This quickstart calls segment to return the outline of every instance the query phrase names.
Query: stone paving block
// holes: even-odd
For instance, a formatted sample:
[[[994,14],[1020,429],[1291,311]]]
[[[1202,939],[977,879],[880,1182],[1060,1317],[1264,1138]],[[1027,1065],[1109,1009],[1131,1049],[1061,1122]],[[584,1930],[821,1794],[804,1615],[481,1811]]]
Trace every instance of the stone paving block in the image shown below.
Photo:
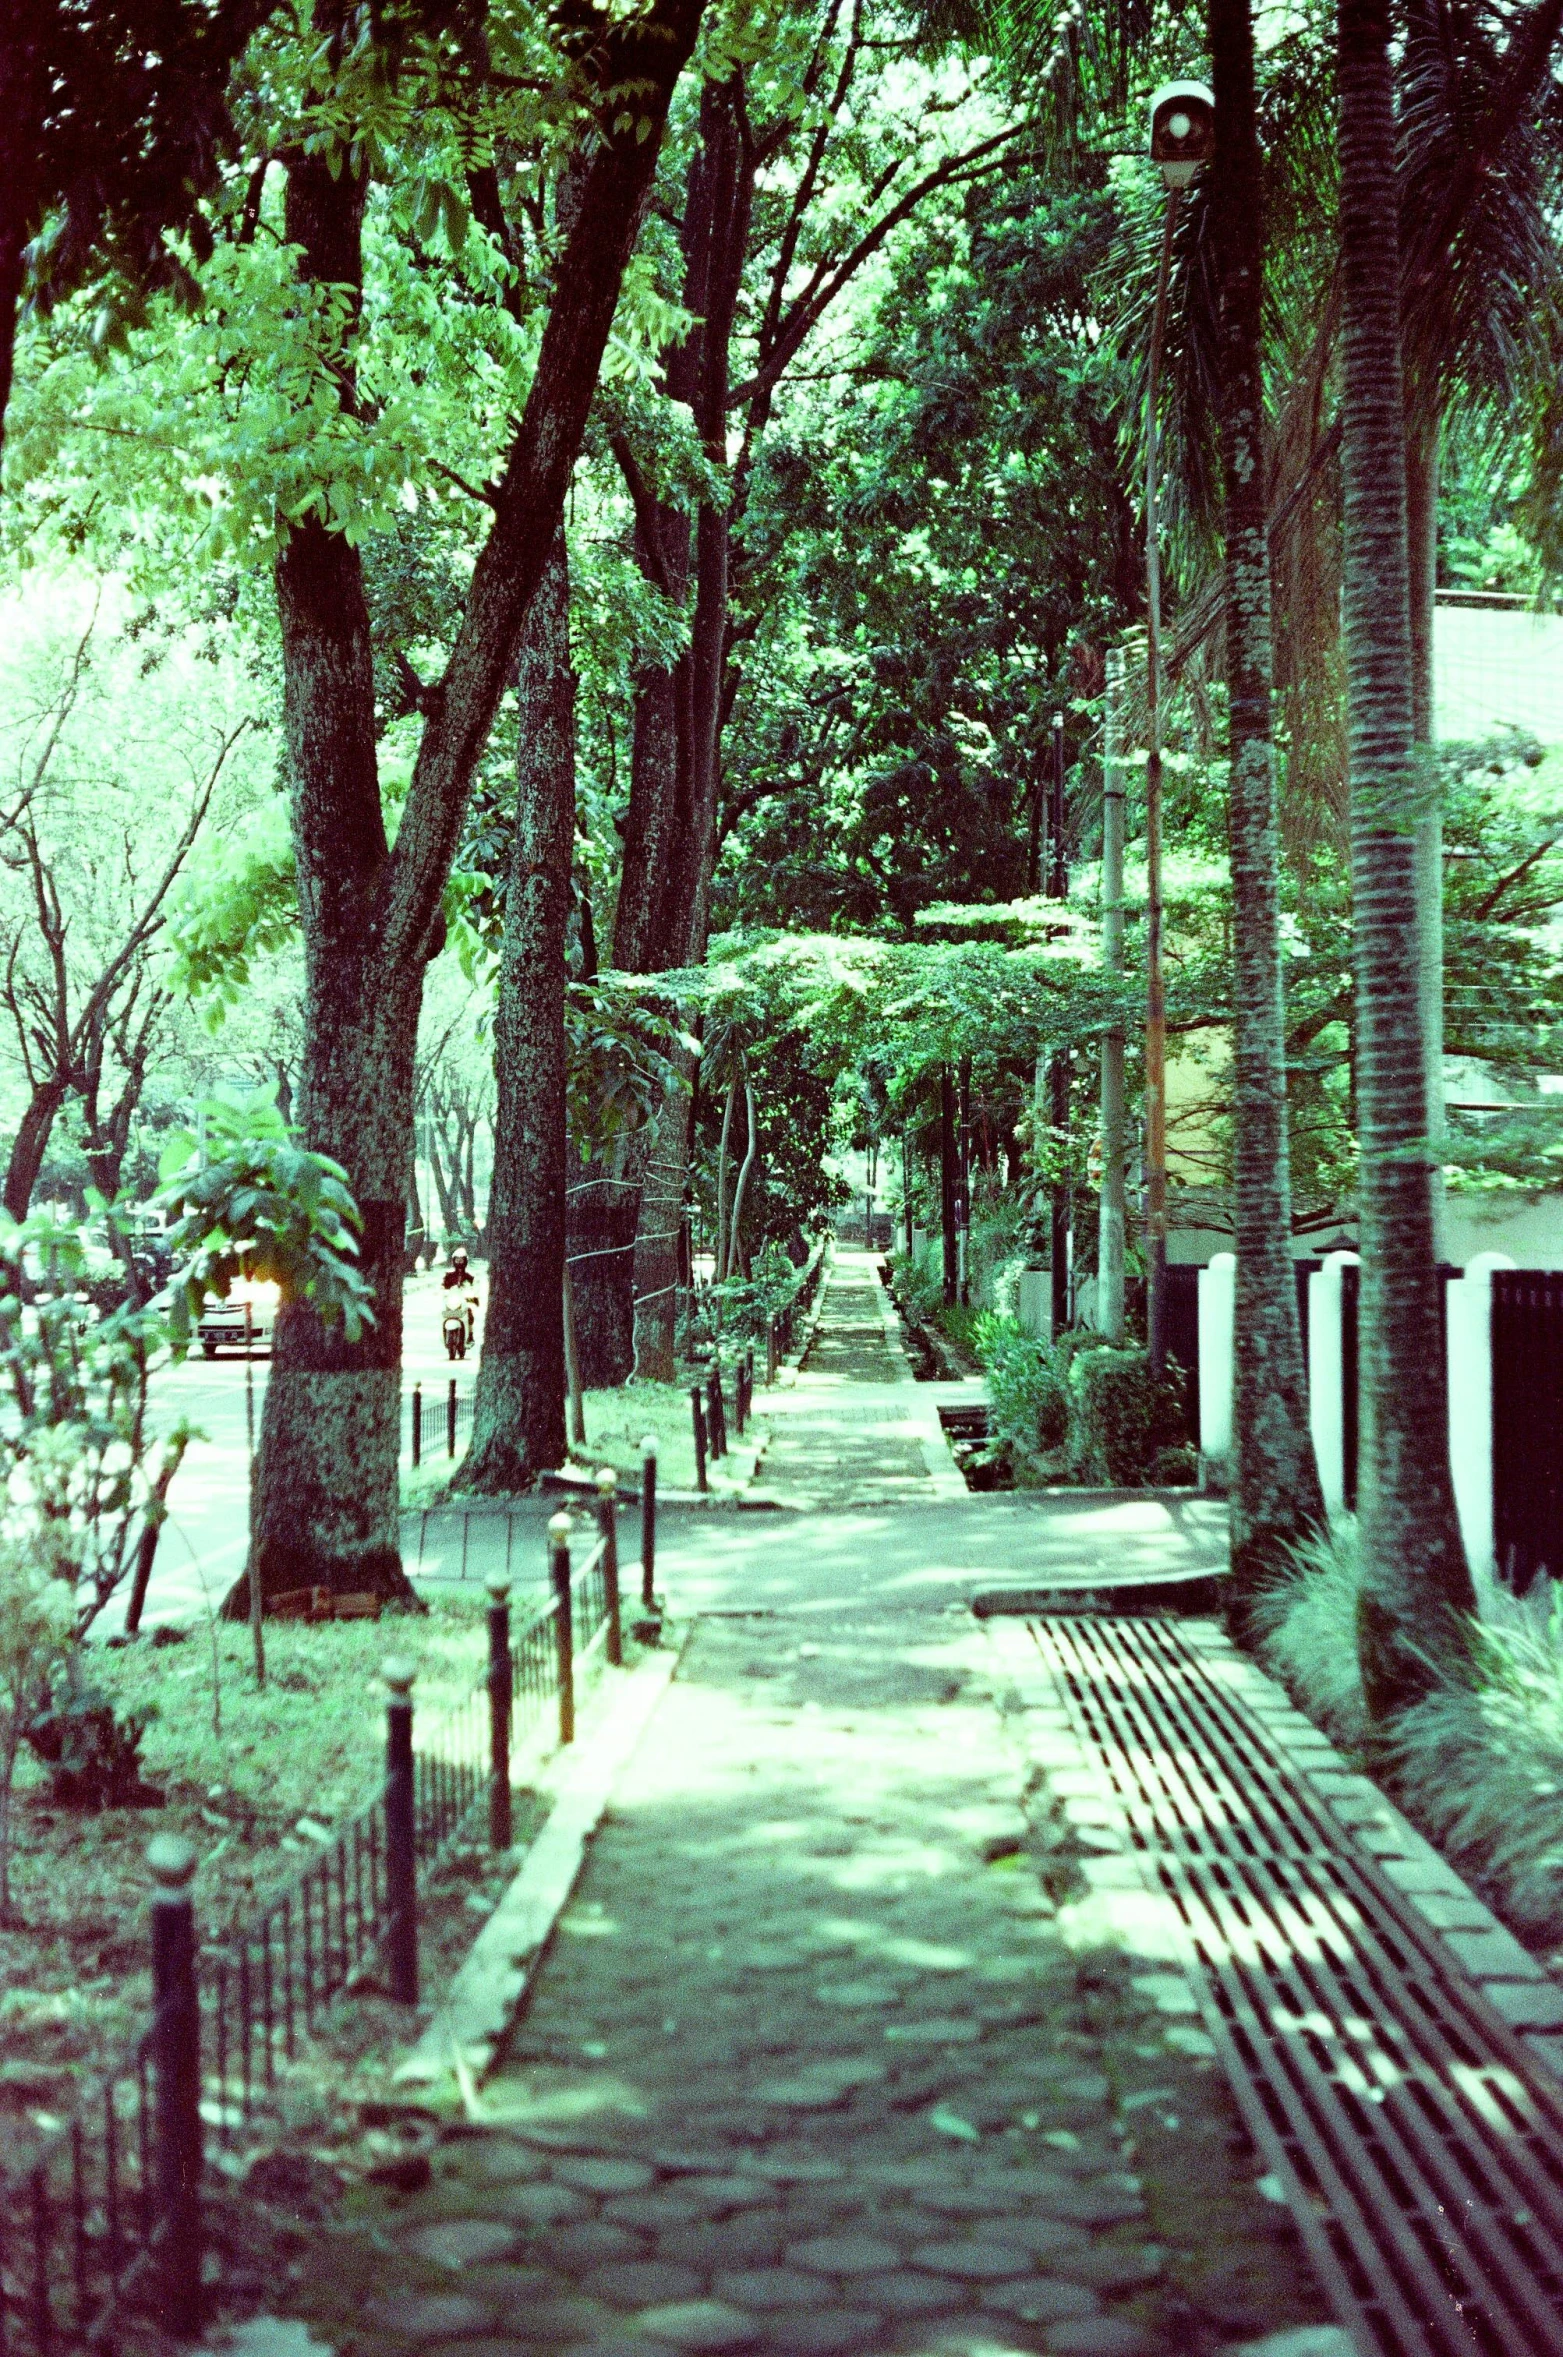
[[[1071,2280],[1052,2277],[1031,2277],[988,2286],[983,2290],[982,2301],[984,2308],[1033,2324],[1048,2324],[1095,2315],[1102,2305],[1096,2292]]]
[[[517,2250],[520,2238],[514,2225],[491,2219],[452,2219],[417,2228],[406,2235],[406,2247],[418,2256],[445,2268],[460,2269],[473,2263],[503,2257]]]
[[[858,2277],[853,2284],[854,2294],[891,2318],[921,2316],[948,2312],[965,2301],[964,2288],[951,2279],[910,2269]]]
[[[973,2284],[994,2282],[1033,2272],[1033,2258],[1027,2251],[992,2240],[973,2236],[920,2245],[911,2252],[912,2264],[930,2273]]]
[[[1148,2357],[1159,2356],[1156,2340],[1148,2330],[1127,2318],[1106,2315],[1067,2321],[1048,2327],[1044,2335],[1045,2348],[1056,2357]]]
[[[548,2239],[548,2253],[553,2263],[574,2271],[611,2263],[636,2261],[644,2256],[644,2237],[604,2219],[589,2218],[551,2230]]]
[[[823,2279],[786,2264],[717,2273],[711,2287],[716,2296],[750,2312],[806,2306],[812,2302],[828,2303],[833,2296],[830,2285]]]
[[[567,2157],[552,2164],[550,2173],[557,2182],[584,2192],[609,2195],[639,2192],[651,2187],[656,2182],[656,2170],[645,2162],[618,2155],[587,2154]]]
[[[620,2306],[637,2308],[689,2299],[703,2290],[703,2279],[699,2270],[662,2259],[625,2262],[613,2262],[593,2268],[583,2279],[588,2293]]]
[[[706,2299],[667,2303],[645,2309],[635,2318],[639,2330],[650,2339],[682,2349],[716,2352],[752,2348],[761,2336],[757,2319],[725,2301]]]
[[[762,2337],[766,2347],[804,2357],[835,2357],[836,2352],[851,2352],[873,2348],[883,2319],[875,2312],[857,2309],[779,2311],[763,2320]]]
[[[496,2320],[493,2305],[462,2292],[392,2295],[374,2302],[366,2313],[374,2326],[413,2340],[478,2333]]]
[[[849,2277],[894,2267],[902,2254],[895,2245],[871,2235],[843,2233],[813,2237],[790,2245],[785,2254],[789,2264],[808,2272],[835,2277]]]

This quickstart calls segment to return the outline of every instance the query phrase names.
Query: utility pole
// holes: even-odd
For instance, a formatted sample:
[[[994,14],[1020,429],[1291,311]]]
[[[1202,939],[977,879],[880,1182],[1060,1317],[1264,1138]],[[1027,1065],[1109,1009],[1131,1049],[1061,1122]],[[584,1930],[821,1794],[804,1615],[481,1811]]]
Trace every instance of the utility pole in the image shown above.
[[[1049,1118],[1058,1164],[1051,1186],[1050,1223],[1050,1332],[1055,1342],[1070,1324],[1070,1188],[1067,1167],[1069,1116],[1069,1051],[1056,1046],[1051,1057],[1049,1076]],[[1065,755],[1063,714],[1055,713],[1052,723],[1052,774],[1051,855],[1048,896],[1059,901],[1068,897],[1068,868],[1065,841]]]
[[[1027,897],[1037,896],[1042,889],[1041,867],[1045,788],[1044,773],[1039,763],[1034,775],[1029,796],[1028,842],[1025,885]]]
[[[959,1064],[959,1134],[957,1231],[959,1256],[958,1265],[958,1292],[961,1305],[970,1306],[970,1263],[969,1254],[971,1199],[971,1058],[964,1055]]]
[[[1205,85],[1187,80],[1163,84],[1151,101],[1151,154],[1161,173],[1167,196],[1149,355],[1146,446],[1147,719],[1146,816],[1147,898],[1147,1006],[1145,1060],[1145,1198],[1148,1353],[1152,1377],[1159,1380],[1166,1370],[1166,1031],[1163,956],[1161,673],[1161,627],[1158,499],[1158,397],[1174,239],[1182,194],[1214,149],[1214,101]]]
[[[1120,1346],[1124,1340],[1125,1207],[1125,1037],[1120,1025],[1104,1035],[1102,1049],[1101,1100],[1103,1150],[1098,1249],[1098,1324],[1109,1341]],[[1104,731],[1102,906],[1104,967],[1109,975],[1121,976],[1124,970],[1124,775],[1122,757],[1124,659],[1121,647],[1108,650]]]

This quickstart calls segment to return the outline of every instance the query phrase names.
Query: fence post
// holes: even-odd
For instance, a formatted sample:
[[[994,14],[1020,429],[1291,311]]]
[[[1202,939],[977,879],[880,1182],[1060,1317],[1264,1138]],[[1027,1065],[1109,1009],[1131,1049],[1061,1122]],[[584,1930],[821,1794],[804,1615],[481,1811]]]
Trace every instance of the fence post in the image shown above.
[[[767,1336],[767,1360],[766,1383],[767,1387],[774,1387],[778,1368],[778,1320],[774,1316],[768,1321]]]
[[[456,1452],[457,1398],[457,1378],[449,1378],[447,1402],[447,1454],[449,1459],[454,1459]]]
[[[412,1466],[419,1467],[421,1460],[421,1440],[422,1418],[421,1383],[415,1383],[412,1394],[411,1412],[412,1430]]]
[[[707,1470],[707,1434],[701,1387],[696,1383],[690,1390],[696,1470],[696,1489],[702,1495],[708,1490]]]
[[[641,1599],[644,1608],[649,1611],[653,1608],[656,1540],[656,1496],[658,1451],[655,1436],[647,1435],[641,1443],[642,1473],[641,1518]]]
[[[197,1863],[194,1847],[180,1837],[160,1834],[150,1842],[145,1856],[156,1885],[152,1906],[152,1948],[154,2095],[154,2177],[160,2324],[175,2337],[194,2338],[202,2324],[202,2242],[200,2186],[202,2163],[200,2029],[191,1880]]]
[[[387,1844],[386,1867],[389,1920],[386,1949],[391,1998],[412,2006],[418,2000],[418,1939],[415,1842],[415,1788],[412,1731],[414,1666],[401,1657],[389,1657],[380,1672],[388,1690],[385,1806]]]
[[[489,1576],[487,1585],[490,1601],[487,1616],[489,1647],[488,1691],[490,1712],[491,1766],[489,1829],[491,1847],[497,1851],[507,1850],[514,1840],[510,1770],[510,1749],[513,1703],[513,1670],[510,1639],[509,1578],[498,1570]]]
[[[721,1381],[720,1361],[713,1363],[708,1379],[707,1422],[710,1454],[714,1458],[726,1455],[725,1411]]]
[[[559,1512],[547,1523],[550,1548],[550,1575],[556,1604],[555,1619],[560,1744],[567,1745],[575,1738],[573,1608],[570,1545],[573,1523],[569,1513]]]
[[[597,1512],[603,1547],[603,1575],[606,1610],[606,1658],[610,1665],[622,1666],[623,1658],[617,1527],[617,1472],[611,1467],[604,1467],[597,1474]]]

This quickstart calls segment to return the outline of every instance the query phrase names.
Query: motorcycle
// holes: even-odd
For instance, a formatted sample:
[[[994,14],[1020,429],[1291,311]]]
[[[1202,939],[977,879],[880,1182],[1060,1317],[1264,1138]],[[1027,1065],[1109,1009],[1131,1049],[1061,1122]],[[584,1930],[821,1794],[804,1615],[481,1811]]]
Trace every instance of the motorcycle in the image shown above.
[[[476,1296],[468,1296],[446,1303],[442,1315],[442,1338],[449,1361],[463,1361],[468,1347],[475,1339]]]

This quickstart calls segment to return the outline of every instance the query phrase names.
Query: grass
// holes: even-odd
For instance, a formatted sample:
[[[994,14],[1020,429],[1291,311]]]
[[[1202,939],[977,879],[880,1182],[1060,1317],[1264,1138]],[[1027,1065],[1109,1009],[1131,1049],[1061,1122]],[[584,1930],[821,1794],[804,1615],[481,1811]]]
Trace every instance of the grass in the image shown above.
[[[658,1478],[660,1490],[694,1490],[696,1476],[691,1405],[687,1386],[633,1381],[621,1387],[586,1391],[583,1403],[587,1441],[583,1463],[590,1471],[611,1464],[624,1482],[640,1483],[642,1439],[652,1435],[658,1442]],[[404,1468],[401,1475],[402,1510],[415,1511],[443,1503],[456,1481],[466,1451],[463,1447],[452,1461],[441,1452],[414,1469]],[[709,1470],[710,1488],[718,1494],[727,1486],[724,1461],[718,1460]],[[732,1442],[732,1375],[729,1367],[724,1386],[728,1403],[729,1437]],[[571,1462],[581,1461],[581,1452],[571,1451]]]
[[[1547,1952],[1563,1947],[1563,1599],[1542,1582],[1526,1600],[1492,1590],[1471,1633],[1467,1669],[1405,1714],[1372,1745],[1373,1769],[1395,1798],[1520,1935]],[[1272,1592],[1261,1612],[1264,1659],[1315,1719],[1346,1749],[1361,1752],[1371,1739],[1356,1660],[1356,1618],[1362,1575],[1354,1523],[1347,1522],[1299,1553],[1296,1575]]]
[[[372,1795],[383,1768],[384,1716],[380,1663],[394,1651],[416,1663],[415,1703],[424,1715],[464,1698],[481,1677],[486,1655],[482,1594],[434,1591],[429,1614],[325,1625],[266,1624],[267,1685],[256,1689],[246,1629],[218,1625],[193,1631],[181,1642],[91,1649],[88,1673],[121,1710],[156,1708],[142,1751],[144,1774],[164,1794],[164,1807],[82,1813],[52,1803],[44,1770],[24,1753],[14,1818],[13,1923],[0,1931],[0,2111],[64,2105],[72,2082],[112,2061],[144,2022],[147,1999],[146,1844],[155,1833],[183,1834],[198,1850],[195,1904],[203,1933],[220,1932],[301,1867],[321,1839]]]

